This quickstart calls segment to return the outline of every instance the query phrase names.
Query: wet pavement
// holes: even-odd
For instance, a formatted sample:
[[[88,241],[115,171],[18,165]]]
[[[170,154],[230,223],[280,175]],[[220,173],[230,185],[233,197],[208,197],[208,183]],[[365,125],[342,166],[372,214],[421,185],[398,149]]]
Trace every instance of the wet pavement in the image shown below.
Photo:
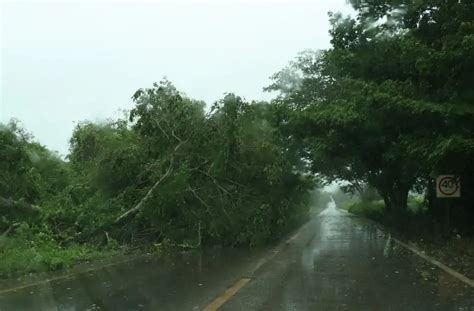
[[[74,274],[67,278],[10,291],[0,290],[0,311],[17,310],[200,310],[243,277],[252,279],[223,305],[220,310],[461,310],[474,310],[474,289],[429,264],[424,260],[394,243],[389,235],[379,230],[373,223],[351,215],[335,207],[334,203],[330,203],[328,208],[301,228],[290,238],[274,249],[255,251],[220,249],[211,249],[198,253],[186,253],[164,258],[147,257],[97,270]]]
[[[201,252],[190,252],[161,257],[148,256],[120,264],[108,266],[104,268],[80,273],[76,273],[66,278],[14,290],[6,289],[0,289],[0,311],[21,310],[30,311],[44,311],[117,310],[200,310],[219,293],[223,291],[233,282],[248,271],[252,264],[260,253],[231,249],[211,249]]]
[[[335,203],[330,203],[330,207],[302,228],[296,238],[283,250],[257,272],[253,279],[224,306],[221,310],[474,310],[474,289],[429,264],[421,258],[393,243],[389,235],[380,230],[372,223],[335,208]]]

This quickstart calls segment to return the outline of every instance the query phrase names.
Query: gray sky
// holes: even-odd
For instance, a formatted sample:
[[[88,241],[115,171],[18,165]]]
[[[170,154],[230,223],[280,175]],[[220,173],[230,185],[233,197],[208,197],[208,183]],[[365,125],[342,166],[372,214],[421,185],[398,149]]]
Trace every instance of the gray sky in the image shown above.
[[[270,99],[271,95],[261,90],[270,83],[268,77],[282,68],[302,50],[327,48],[329,44],[327,11],[349,11],[345,0],[233,0],[115,1],[111,0],[55,1],[41,1],[1,0],[1,83],[0,122],[6,122],[12,117],[20,119],[25,127],[44,145],[65,155],[68,150],[68,141],[76,121],[88,119],[98,121],[119,116],[119,110],[132,108],[130,97],[139,88],[148,87],[165,76],[190,97],[204,100],[209,104],[222,97],[225,92],[233,92],[248,99]]]

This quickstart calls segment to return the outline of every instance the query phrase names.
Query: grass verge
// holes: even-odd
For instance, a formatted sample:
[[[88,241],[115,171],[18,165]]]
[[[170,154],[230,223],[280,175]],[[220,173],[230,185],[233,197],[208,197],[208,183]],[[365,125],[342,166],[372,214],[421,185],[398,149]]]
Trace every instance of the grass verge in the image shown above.
[[[100,258],[111,255],[115,252],[101,250],[89,245],[84,245],[75,244],[64,248],[52,242],[50,243],[46,242],[38,243],[38,241],[29,241],[18,238],[4,238],[0,240],[0,258],[0,278],[10,278],[27,273],[32,273],[54,271],[70,267],[82,261]]]
[[[474,237],[463,237],[453,231],[450,235],[444,235],[439,233],[434,220],[430,215],[420,199],[416,197],[411,197],[408,203],[407,210],[402,212],[392,213],[388,213],[386,209],[383,201],[374,201],[364,202],[360,201],[341,206],[353,214],[368,218],[382,224],[389,229],[392,233],[445,264],[469,278],[474,279]]]
[[[14,236],[0,236],[0,279],[11,278],[30,273],[46,272],[55,271],[71,267],[76,264],[86,260],[103,258],[118,253],[113,247],[100,248],[89,244],[69,243],[66,245],[62,245],[55,240],[49,232],[45,231],[31,229],[28,225],[24,224],[16,231]]]

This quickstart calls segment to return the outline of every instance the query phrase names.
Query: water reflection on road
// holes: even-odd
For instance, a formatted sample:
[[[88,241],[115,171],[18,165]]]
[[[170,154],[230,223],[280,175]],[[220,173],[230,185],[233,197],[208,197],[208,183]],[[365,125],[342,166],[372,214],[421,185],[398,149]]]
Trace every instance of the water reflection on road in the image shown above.
[[[409,251],[394,244],[390,234],[385,233],[372,223],[337,208],[334,202],[330,202],[327,209],[302,228],[297,238],[258,272],[253,280],[224,306],[222,310],[459,310],[474,310],[474,292],[472,288],[432,266]]]
[[[254,251],[230,249],[211,249],[200,252],[189,252],[159,259],[152,256],[94,271],[75,274],[71,278],[54,281],[13,291],[0,292],[0,310],[200,310],[241,277],[251,277],[251,281],[223,306],[222,310],[461,310],[474,310],[474,294],[473,289],[428,264],[418,257],[393,243],[391,237],[372,224],[337,208],[334,202],[330,202],[326,209],[300,229],[296,235],[273,251]]]
[[[151,256],[93,271],[79,273],[68,279],[63,279],[18,290],[0,293],[0,311],[15,310],[144,310],[187,310],[200,309],[219,292],[248,270],[248,265],[258,253],[244,250],[222,249],[210,249],[202,252],[189,252],[163,258],[158,258]]]

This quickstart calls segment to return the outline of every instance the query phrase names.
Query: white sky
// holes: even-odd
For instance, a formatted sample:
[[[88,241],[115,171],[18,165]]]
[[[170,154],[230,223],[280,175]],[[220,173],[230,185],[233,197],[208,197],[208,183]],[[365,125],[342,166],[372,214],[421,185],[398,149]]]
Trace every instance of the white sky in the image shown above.
[[[111,0],[57,1],[41,1],[1,0],[1,59],[0,122],[6,122],[12,117],[20,119],[27,130],[31,131],[40,142],[62,154],[67,154],[69,138],[76,122],[82,120],[101,120],[118,116],[120,110],[132,108],[131,95],[139,88],[148,87],[165,76],[190,97],[203,100],[210,104],[227,92],[233,92],[248,99],[270,99],[271,95],[263,92],[262,88],[270,83],[269,77],[282,68],[302,50],[328,48],[329,44],[327,11],[350,11],[344,0],[233,0],[115,1]]]

